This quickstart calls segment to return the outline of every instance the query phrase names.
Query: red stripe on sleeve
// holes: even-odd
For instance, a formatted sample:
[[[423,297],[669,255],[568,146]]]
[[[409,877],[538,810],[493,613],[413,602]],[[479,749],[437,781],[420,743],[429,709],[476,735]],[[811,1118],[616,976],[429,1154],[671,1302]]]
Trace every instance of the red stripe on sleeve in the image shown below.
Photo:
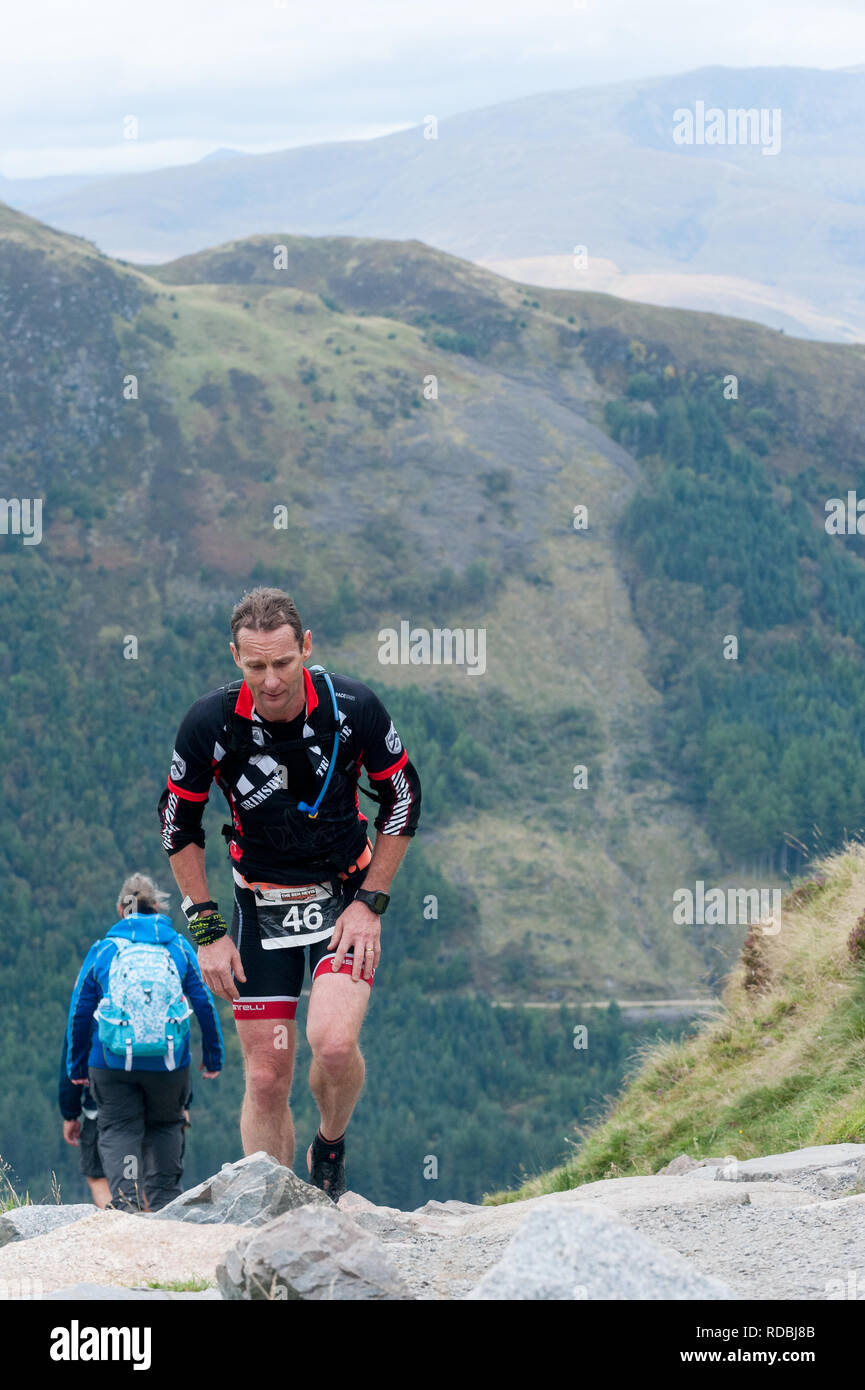
[[[198,802],[207,801],[209,797],[209,792],[199,793],[194,793],[178,786],[169,778],[167,783],[169,790],[175,793],[183,799],[189,801]]]
[[[373,772],[367,769],[370,780],[381,780],[391,776],[402,768],[407,763],[408,759],[407,751],[404,750],[399,760],[387,769],[377,772]]]

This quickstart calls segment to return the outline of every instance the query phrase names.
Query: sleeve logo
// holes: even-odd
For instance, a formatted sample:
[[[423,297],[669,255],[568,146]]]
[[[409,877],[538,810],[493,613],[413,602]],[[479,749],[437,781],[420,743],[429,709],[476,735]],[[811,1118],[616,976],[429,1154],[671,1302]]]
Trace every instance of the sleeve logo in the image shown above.
[[[396,754],[401,748],[401,741],[392,720],[389,729],[385,738],[385,743],[389,752]]]
[[[172,758],[170,774],[172,781],[178,782],[183,778],[186,772],[186,761],[179,755],[175,749],[172,754]]]

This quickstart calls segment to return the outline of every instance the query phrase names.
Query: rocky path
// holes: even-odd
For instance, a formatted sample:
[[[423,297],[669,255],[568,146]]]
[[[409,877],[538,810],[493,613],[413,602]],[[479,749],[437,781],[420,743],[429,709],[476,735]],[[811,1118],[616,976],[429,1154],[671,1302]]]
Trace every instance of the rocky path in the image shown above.
[[[130,1216],[80,1207],[27,1207],[0,1216],[0,1297],[86,1298],[495,1300],[702,1299],[865,1299],[865,1249],[861,1237],[865,1208],[865,1145],[832,1145],[738,1163],[720,1159],[697,1164],[683,1156],[656,1176],[609,1179],[564,1192],[493,1208],[435,1199],[413,1213],[375,1205],[348,1192],[338,1206],[262,1153],[225,1168],[157,1215]],[[183,1287],[194,1280],[210,1285],[195,1292]]]

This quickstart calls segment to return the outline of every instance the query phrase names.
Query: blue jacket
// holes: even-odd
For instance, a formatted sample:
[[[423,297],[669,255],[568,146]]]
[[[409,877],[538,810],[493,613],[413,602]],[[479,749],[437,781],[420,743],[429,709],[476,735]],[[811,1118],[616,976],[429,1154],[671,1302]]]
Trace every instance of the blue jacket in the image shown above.
[[[117,951],[117,938],[166,946],[178,970],[183,990],[198,1020],[202,1033],[204,1067],[208,1071],[219,1072],[225,1061],[223,1038],[212,996],[202,980],[193,947],[175,932],[168,917],[163,914],[132,914],[117,922],[104,937],[92,945],[82,966],[72,995],[67,1026],[67,1072],[70,1079],[87,1078],[88,1066],[122,1068],[124,1061],[105,1052],[93,1022],[93,1014],[107,990],[109,970]],[[134,1057],[132,1070],[165,1071],[165,1060],[161,1057]],[[188,1039],[175,1059],[177,1069],[189,1065],[190,1047]]]

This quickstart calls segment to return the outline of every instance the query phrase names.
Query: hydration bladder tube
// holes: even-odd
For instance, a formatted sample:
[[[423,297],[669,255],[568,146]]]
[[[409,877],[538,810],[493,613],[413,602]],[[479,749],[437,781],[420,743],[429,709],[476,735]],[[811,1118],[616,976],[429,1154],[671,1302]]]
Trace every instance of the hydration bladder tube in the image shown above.
[[[322,674],[330,694],[335,724],[334,743],[329,766],[321,789],[312,807],[304,801],[298,802],[298,809],[308,814],[310,818],[315,818],[328,788],[336,763],[340,734],[339,713],[333,686],[328,673],[322,666],[316,665],[308,669]]]

